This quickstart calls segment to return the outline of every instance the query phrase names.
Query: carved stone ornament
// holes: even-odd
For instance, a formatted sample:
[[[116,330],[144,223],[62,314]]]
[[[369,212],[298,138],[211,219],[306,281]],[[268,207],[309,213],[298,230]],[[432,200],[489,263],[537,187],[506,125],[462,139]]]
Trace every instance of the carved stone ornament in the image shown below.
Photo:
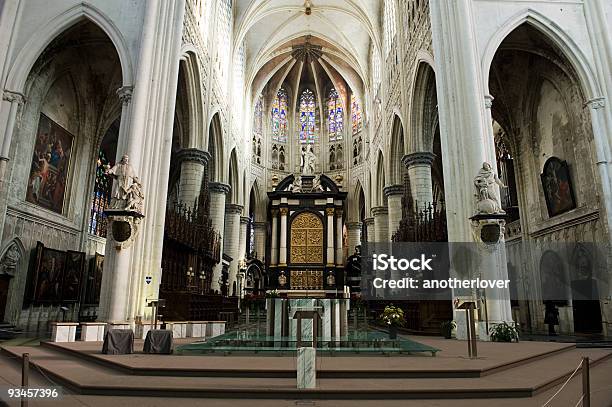
[[[280,287],[284,287],[287,283],[287,278],[282,270],[278,277],[278,284]]]
[[[489,163],[485,162],[474,179],[475,194],[476,202],[475,215],[504,215],[505,211],[501,207],[500,201],[494,189],[494,183],[505,189],[506,187],[493,171],[492,167]]]
[[[0,275],[14,276],[21,256],[21,252],[19,248],[15,242],[13,242],[4,253],[0,262]]]
[[[113,242],[116,249],[120,250],[128,247],[132,245],[136,237],[141,219],[143,218],[144,195],[140,181],[129,161],[129,156],[124,154],[120,162],[105,172],[116,180],[109,208],[105,212],[108,217],[109,238]]]

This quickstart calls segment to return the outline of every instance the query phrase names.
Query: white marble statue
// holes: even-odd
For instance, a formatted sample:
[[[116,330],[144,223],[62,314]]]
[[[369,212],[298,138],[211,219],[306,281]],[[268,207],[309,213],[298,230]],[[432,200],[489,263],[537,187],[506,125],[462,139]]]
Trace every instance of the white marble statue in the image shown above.
[[[314,175],[315,169],[317,162],[317,158],[313,150],[312,144],[310,146],[302,148],[301,161],[301,169],[303,175]]]
[[[491,165],[485,161],[474,179],[474,184],[476,191],[477,207],[476,214],[504,214],[505,212],[501,207],[499,199],[494,190],[494,184],[496,184],[502,188],[507,188],[494,172]]]
[[[296,175],[293,182],[290,186],[289,189],[290,191],[295,193],[300,192],[302,192],[302,184],[301,177],[300,175]]]
[[[129,156],[126,154],[122,156],[121,161],[111,168],[106,171],[106,174],[112,176],[115,180],[116,184],[113,193],[110,205],[110,209],[115,209],[128,210],[141,212],[144,196],[142,192],[142,187],[133,168],[129,163]]]

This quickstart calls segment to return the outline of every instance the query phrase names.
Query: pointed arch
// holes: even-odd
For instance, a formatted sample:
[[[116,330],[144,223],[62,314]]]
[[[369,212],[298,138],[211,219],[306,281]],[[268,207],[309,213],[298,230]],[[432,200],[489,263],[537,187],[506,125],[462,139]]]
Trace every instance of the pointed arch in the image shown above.
[[[375,183],[374,193],[375,195],[373,201],[378,206],[386,206],[386,197],[384,196],[383,189],[385,185],[385,171],[384,156],[382,150],[379,149],[377,156],[376,166]]]
[[[395,115],[393,121],[391,137],[391,145],[389,161],[389,182],[393,185],[402,183],[404,169],[402,159],[405,154],[405,145],[403,125],[399,116]]]
[[[222,182],[223,178],[224,160],[223,134],[219,114],[217,111],[213,116],[209,124],[209,129],[208,142],[206,148],[210,154],[211,158],[208,166],[209,170],[209,179],[213,181]]]
[[[180,71],[183,76],[185,83],[185,96],[189,120],[187,132],[188,144],[188,148],[203,148],[204,141],[200,136],[205,133],[203,114],[204,109],[201,88],[201,79],[200,70],[196,55],[191,49],[182,53],[180,65]]]
[[[28,76],[37,59],[53,40],[73,26],[83,20],[88,20],[104,31],[113,44],[118,55],[122,71],[122,80],[123,86],[131,86],[134,78],[132,60],[127,43],[121,32],[111,19],[94,6],[82,2],[54,17],[31,35],[29,39],[17,55],[8,73],[5,88],[17,92],[24,93],[25,84]]]
[[[508,19],[506,23],[502,24],[500,29],[492,35],[485,48],[482,58],[482,75],[485,86],[485,94],[489,94],[488,82],[491,67],[495,54],[506,37],[511,34],[514,30],[523,24],[528,24],[540,32],[556,46],[568,60],[576,72],[579,78],[587,100],[601,96],[602,92],[592,68],[587,61],[588,60],[580,48],[564,30],[552,20],[535,10],[528,8],[516,14]]]
[[[425,61],[422,61],[418,63],[414,80],[410,113],[411,132],[411,136],[408,144],[409,152],[432,152],[433,148],[433,141],[438,114],[437,111],[437,97],[435,77],[435,73],[432,65]]]
[[[229,159],[228,177],[227,178],[229,186],[230,184],[231,190],[229,196],[230,198],[229,203],[236,204],[240,203],[240,181],[238,167],[238,162],[236,152],[236,148],[233,148],[230,154]]]

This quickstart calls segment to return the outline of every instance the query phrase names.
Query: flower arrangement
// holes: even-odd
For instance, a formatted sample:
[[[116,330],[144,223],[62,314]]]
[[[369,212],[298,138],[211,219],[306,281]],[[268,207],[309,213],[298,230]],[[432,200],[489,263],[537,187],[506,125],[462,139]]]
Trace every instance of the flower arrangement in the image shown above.
[[[510,325],[505,322],[502,322],[491,327],[489,332],[491,340],[497,342],[506,342],[519,341],[519,335],[518,331],[515,326]]]
[[[383,312],[380,316],[380,319],[382,323],[389,326],[398,327],[404,326],[406,321],[405,320],[404,312],[401,308],[397,307],[390,305],[386,306]]]
[[[268,298],[279,298],[280,296],[279,292],[275,289],[274,290],[268,291],[266,292],[265,297]]]

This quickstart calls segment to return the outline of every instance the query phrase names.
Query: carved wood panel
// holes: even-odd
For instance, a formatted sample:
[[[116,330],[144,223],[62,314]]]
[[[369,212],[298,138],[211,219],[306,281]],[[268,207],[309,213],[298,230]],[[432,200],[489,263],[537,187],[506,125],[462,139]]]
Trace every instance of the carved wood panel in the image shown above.
[[[313,213],[309,212],[305,212],[296,216],[291,225],[291,243],[290,258],[292,264],[323,264],[323,225],[319,217]]]

